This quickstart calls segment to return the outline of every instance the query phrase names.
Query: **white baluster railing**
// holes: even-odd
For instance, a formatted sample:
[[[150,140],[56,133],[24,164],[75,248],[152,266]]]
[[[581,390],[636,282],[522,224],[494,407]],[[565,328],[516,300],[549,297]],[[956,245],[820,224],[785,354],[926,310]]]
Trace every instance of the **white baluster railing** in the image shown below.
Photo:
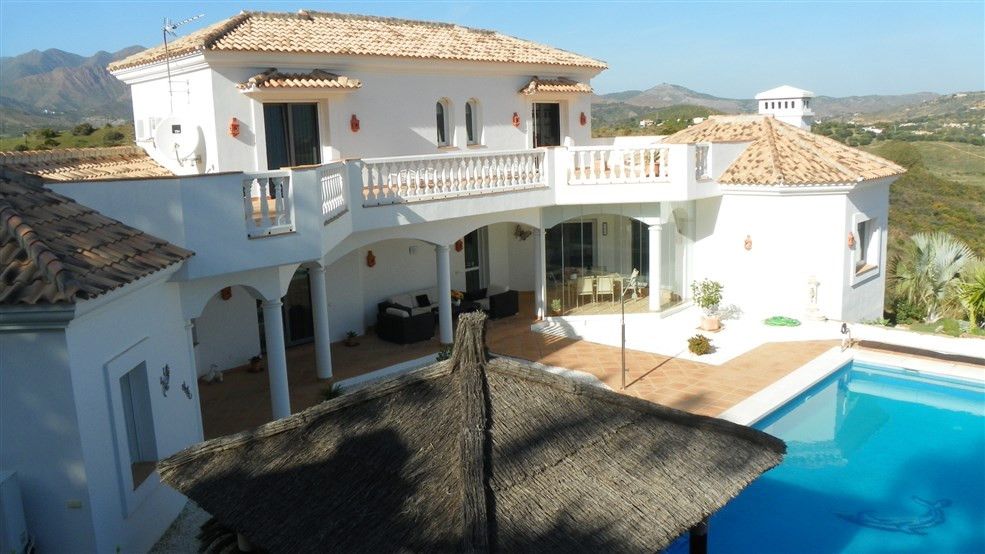
[[[545,169],[545,150],[524,150],[507,152],[468,154],[454,156],[442,155],[368,159],[364,161],[362,172],[365,206],[392,204],[412,201],[498,192],[548,185]]]
[[[247,174],[243,179],[242,188],[247,234],[249,238],[285,233],[294,231],[293,210],[293,192],[291,186],[290,171],[272,171],[256,174]]]
[[[346,211],[347,207],[343,193],[346,181],[346,167],[344,163],[338,162],[323,166],[318,169],[318,176],[321,188],[322,216],[326,223]]]
[[[641,183],[670,181],[670,175],[668,166],[670,145],[659,145],[643,147],[569,147],[567,175],[568,183],[572,185]]]

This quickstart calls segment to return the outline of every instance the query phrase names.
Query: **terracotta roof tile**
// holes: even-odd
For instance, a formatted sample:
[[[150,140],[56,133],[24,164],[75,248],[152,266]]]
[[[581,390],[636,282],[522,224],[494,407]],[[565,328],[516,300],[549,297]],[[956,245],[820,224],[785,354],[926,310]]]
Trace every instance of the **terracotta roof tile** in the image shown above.
[[[320,89],[332,89],[353,90],[362,87],[361,82],[357,79],[341,76],[318,69],[305,73],[290,73],[282,72],[276,69],[271,69],[252,77],[246,82],[239,84],[238,88],[249,91],[256,89],[287,89],[291,88]]]
[[[48,190],[24,177],[18,178],[5,172],[0,181],[0,304],[26,304],[71,303],[79,299],[93,298],[189,258],[193,253],[100,214],[68,198]]]
[[[593,93],[592,87],[585,83],[581,83],[565,78],[553,79],[541,79],[535,76],[530,82],[518,92],[529,95],[541,92],[586,93]]]
[[[879,157],[763,115],[745,115],[741,116],[713,116],[699,124],[674,134],[665,139],[664,143],[698,143],[745,142],[751,143],[718,178],[718,183],[736,185],[779,185],[786,186],[841,185],[902,174],[905,168]]]
[[[205,51],[305,53],[314,54],[393,57],[448,60],[537,64],[606,69],[604,62],[533,42],[490,31],[450,24],[370,16],[307,11],[297,13],[245,12],[168,43],[168,54],[172,59]],[[108,70],[113,71],[164,61],[166,55],[163,44],[111,64]]]
[[[141,148],[135,146],[121,146],[117,147],[68,149],[20,152],[0,152],[0,164],[22,172],[40,176],[53,181],[77,181],[101,179],[122,179],[173,176],[173,173],[156,162]]]

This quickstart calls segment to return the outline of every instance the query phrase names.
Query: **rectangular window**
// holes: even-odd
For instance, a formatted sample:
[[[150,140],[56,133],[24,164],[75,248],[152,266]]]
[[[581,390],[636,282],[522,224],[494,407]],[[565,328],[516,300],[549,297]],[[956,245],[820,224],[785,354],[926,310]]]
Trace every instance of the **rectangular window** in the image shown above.
[[[149,386],[146,364],[142,362],[119,378],[119,382],[131,469],[133,477],[133,488],[135,489],[153,472],[157,459],[157,453]]]
[[[312,103],[264,103],[264,116],[267,157],[267,169],[271,170],[287,167],[320,164],[321,143],[320,145],[317,104]]]
[[[860,213],[856,218],[854,233],[855,237],[854,260],[855,275],[860,275],[875,269],[879,266],[879,259],[881,252],[881,246],[879,240],[879,231],[876,220],[870,219],[859,220],[859,216],[864,217]]]

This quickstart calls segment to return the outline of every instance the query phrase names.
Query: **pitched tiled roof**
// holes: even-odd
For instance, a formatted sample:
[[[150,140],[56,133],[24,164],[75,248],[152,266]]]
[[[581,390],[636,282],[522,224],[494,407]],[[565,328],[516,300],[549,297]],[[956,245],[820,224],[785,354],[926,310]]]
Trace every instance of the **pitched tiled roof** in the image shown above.
[[[812,185],[838,185],[902,174],[905,168],[879,157],[830,139],[779,121],[770,116],[758,115],[714,116],[699,124],[674,134],[663,141],[667,143],[686,143],[747,142],[751,143],[717,180],[720,184],[805,186]]]
[[[168,55],[172,58],[207,51],[302,53],[342,55],[539,64],[606,69],[604,62],[533,42],[497,33],[450,24],[370,16],[331,13],[302,10],[298,13],[245,12],[168,43]],[[109,65],[110,72],[165,60],[165,50],[162,44]]]
[[[246,90],[263,89],[309,88],[324,89],[356,89],[361,87],[361,82],[357,79],[341,76],[317,69],[307,73],[290,73],[282,72],[276,69],[271,69],[252,77],[246,82],[239,84],[238,88]]]
[[[118,147],[66,149],[22,152],[0,152],[0,165],[12,168],[22,172],[37,175],[53,181],[78,181],[100,179],[116,179],[173,176],[173,173],[154,161],[142,148],[135,146],[120,146]]]
[[[590,93],[594,92],[591,86],[585,83],[580,83],[566,78],[552,79],[541,79],[535,76],[530,82],[519,91],[528,95],[541,92]]]
[[[92,209],[42,187],[38,179],[27,176],[14,177],[5,172],[0,179],[0,304],[28,304],[72,303],[79,299],[93,298],[189,258],[193,253],[100,214]]]

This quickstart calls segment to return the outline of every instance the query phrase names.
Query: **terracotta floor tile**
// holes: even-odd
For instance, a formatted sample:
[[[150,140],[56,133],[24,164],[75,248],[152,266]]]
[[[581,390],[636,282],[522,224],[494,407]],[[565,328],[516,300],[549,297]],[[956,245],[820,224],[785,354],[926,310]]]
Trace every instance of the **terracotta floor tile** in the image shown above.
[[[687,411],[715,416],[838,344],[836,340],[793,343],[767,343],[718,367],[693,361],[630,350],[626,350],[627,388],[624,393]],[[521,313],[508,318],[490,321],[487,330],[487,341],[493,353],[591,373],[615,390],[621,386],[622,352],[619,348],[533,332],[529,328],[534,319],[532,293],[521,293]],[[224,372],[224,381],[213,385],[201,384],[199,391],[206,439],[261,425],[270,419],[270,398],[267,372],[249,373],[244,367]],[[337,381],[368,373],[403,361],[436,355],[440,346],[437,338],[411,345],[394,345],[369,334],[358,338],[359,346],[348,348],[340,342],[332,345],[333,378]],[[310,344],[288,349],[288,373],[292,411],[298,412],[321,401],[320,391],[331,383],[317,379],[315,371],[314,347]]]

